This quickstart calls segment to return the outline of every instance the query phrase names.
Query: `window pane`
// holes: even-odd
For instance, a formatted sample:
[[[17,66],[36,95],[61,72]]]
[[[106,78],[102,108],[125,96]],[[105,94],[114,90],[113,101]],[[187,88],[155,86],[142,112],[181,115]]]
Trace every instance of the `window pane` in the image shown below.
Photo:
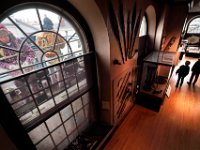
[[[60,71],[60,67],[59,66],[55,66],[53,67],[47,68],[49,69],[45,71],[49,73],[47,75],[51,86],[52,85],[56,88],[52,90],[56,90],[58,84],[55,84],[59,82],[57,81],[62,81],[63,79],[62,75]]]
[[[65,41],[64,38],[57,34],[52,32],[42,32],[35,34],[35,40],[36,46],[37,46],[44,52],[48,52],[48,56],[47,54],[45,60],[51,59],[57,56],[62,56],[63,54],[61,50],[62,49],[63,49],[68,46]],[[55,53],[50,53],[51,51]]]
[[[76,127],[75,121],[73,117],[72,117],[64,123],[66,129],[67,131],[68,136]]]
[[[89,120],[90,118],[89,117],[91,116],[90,111],[91,113],[90,105],[88,103],[84,108],[86,118]]]
[[[53,99],[52,99],[48,101],[39,106],[40,112],[43,113],[47,111],[55,106],[55,102],[54,104]]]
[[[55,97],[56,104],[57,104],[65,100],[67,100],[68,97],[66,91],[62,92],[56,96]]]
[[[192,20],[189,25],[188,28],[187,33],[200,33],[200,18],[195,18],[197,19]]]
[[[35,94],[34,93],[34,97],[35,99],[37,104],[40,105],[47,101],[52,97],[49,89],[44,89],[46,90],[41,90],[41,91]]]
[[[52,30],[57,31],[58,26],[60,18],[60,16],[59,16],[55,13],[51,11],[43,9],[39,9],[40,19],[41,17],[42,25],[44,30]]]
[[[37,145],[36,146],[37,150],[50,150],[54,148],[54,145],[49,135],[47,138],[46,138]]]
[[[147,35],[147,21],[145,16],[143,16],[143,17],[140,29],[139,36],[139,37]]]
[[[68,32],[68,38],[69,36],[68,41],[73,52],[77,52],[82,50],[82,46],[81,41],[79,37],[76,32],[72,32],[70,36]]]
[[[65,121],[70,117],[72,116],[72,112],[71,105],[68,105],[68,106],[64,108],[64,109],[60,111],[61,113],[62,120]]]
[[[60,120],[59,114],[55,114],[55,115],[48,119],[46,122],[49,129],[51,132],[53,130],[61,124],[61,118]]]
[[[7,17],[6,19],[4,19],[1,23],[2,27],[3,25],[3,29],[0,33],[1,36],[5,38],[6,34],[8,38],[8,41],[6,41],[5,39],[0,41],[2,42],[1,45],[2,45],[17,51],[19,51],[20,48],[23,42],[26,38],[26,36],[19,30],[17,26],[12,23]],[[13,18],[12,18],[12,19],[16,20]]]
[[[24,78],[20,78],[20,79],[13,80],[2,85],[1,85],[5,94],[7,95],[5,96],[9,99],[8,100],[11,104],[30,95],[30,91],[29,91]]]
[[[83,123],[85,121],[85,117],[84,114],[83,109],[81,110],[75,114],[75,118],[77,123],[77,126],[80,126],[82,122]]]
[[[37,13],[35,8],[30,8],[32,9],[27,9],[21,10],[15,13],[14,13],[10,16],[17,25],[28,35],[29,35],[37,31],[41,30],[38,17]]]
[[[65,137],[66,139],[66,134],[63,126],[60,126],[59,128],[55,130],[52,134],[52,136],[54,140],[54,141],[56,144],[57,145],[63,140],[64,140]]]
[[[75,77],[71,77],[67,80],[66,81],[66,86],[68,87],[67,92],[68,90],[69,97],[71,97],[77,93],[78,93],[78,87],[76,81],[76,77],[74,76]]]
[[[89,103],[89,97],[90,99],[89,94],[90,93],[87,93],[82,96],[83,101],[83,105],[85,105]]]
[[[38,142],[48,134],[48,132],[44,124],[44,123],[40,125],[34,129],[30,132],[28,133],[34,144]]]
[[[22,100],[12,105],[13,108],[15,112],[19,118],[23,125],[24,124],[30,122],[32,120],[38,116],[39,116],[39,114],[38,109],[37,109],[35,104],[32,98],[33,97],[30,97],[24,100]]]
[[[40,71],[35,73],[34,73],[30,75],[27,77],[30,89],[31,89],[32,93],[35,93],[40,91],[48,87],[48,83],[47,79],[45,75],[45,72],[44,71]]]
[[[79,132],[80,133],[84,132],[84,130],[88,129],[89,125],[89,121],[88,120],[84,120],[84,122],[82,122],[78,128]]]
[[[67,78],[74,75],[75,73],[75,68],[73,64],[73,61],[67,61],[69,62],[65,62],[62,66],[63,74],[64,74],[64,78]]]
[[[78,135],[78,133],[76,129],[75,131],[70,134],[69,137],[69,141],[71,142],[75,140],[75,139]]]
[[[78,99],[73,102],[72,101],[72,105],[74,113],[81,109],[83,106],[82,105],[82,101],[80,97],[79,99]]]
[[[69,143],[68,139],[65,139],[62,143],[57,146],[57,149],[60,150],[64,150],[69,144]]]
[[[83,89],[88,86],[86,76],[86,72],[85,71],[81,71],[77,73],[77,78],[80,91],[82,89]]]

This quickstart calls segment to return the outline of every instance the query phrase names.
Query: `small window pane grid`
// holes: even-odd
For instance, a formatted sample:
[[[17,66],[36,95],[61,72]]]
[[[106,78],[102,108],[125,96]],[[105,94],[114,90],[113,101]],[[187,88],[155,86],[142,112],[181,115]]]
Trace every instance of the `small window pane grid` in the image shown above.
[[[74,101],[51,117],[41,124],[29,132],[28,134],[36,146],[37,149],[45,150],[48,149],[48,150],[53,149],[63,149],[67,147],[78,135],[80,133],[86,129],[89,125],[90,118],[89,120],[88,115],[88,114],[91,103],[89,99],[86,100],[85,95],[88,99],[90,97],[86,96],[90,93],[86,93],[86,94],[79,98]],[[86,102],[87,100],[87,103],[83,103]]]
[[[1,87],[4,93],[16,114],[23,125],[25,125],[30,122],[34,119],[38,117],[55,107],[59,104],[66,101],[70,101],[74,97],[92,88],[92,82],[93,84],[92,78],[89,78],[91,75],[86,74],[86,70],[92,70],[91,65],[86,65],[85,62],[89,63],[93,63],[85,60],[91,57],[80,56],[82,57],[72,59],[68,61],[53,66],[49,68],[45,68],[22,76],[23,77],[18,77],[7,82],[1,84]],[[72,103],[75,112],[79,111],[80,107],[76,101]],[[78,65],[81,64],[81,66]]]
[[[197,19],[192,20],[189,25],[187,31],[187,33],[193,33],[200,34],[200,18],[195,18]]]
[[[36,72],[26,76],[21,77],[2,84],[1,87],[3,89],[4,93],[22,124],[24,125],[30,121],[35,121],[32,119],[39,118],[41,114],[47,111],[51,111],[51,108],[56,107],[57,102],[55,97],[62,97],[64,93],[68,93],[68,89],[69,89],[75,86],[71,85],[71,86],[65,84],[65,89],[59,93],[56,91],[54,95],[52,91],[51,80],[51,74],[47,74],[49,68],[43,70]],[[89,94],[87,93],[73,101],[67,106],[51,117],[34,129],[28,133],[34,144],[36,145],[37,149],[60,149],[60,147],[67,147],[69,143],[73,141],[78,135],[80,133],[89,126],[89,111],[91,114],[90,107],[90,101]],[[19,88],[16,88],[11,91],[8,89],[13,86],[15,81],[18,81]],[[36,78],[33,83],[30,78],[33,77],[40,76],[40,78]],[[67,99],[63,99],[64,102],[69,98],[69,94],[64,95]],[[59,86],[59,81],[54,86],[55,87]],[[39,91],[37,86],[41,86]],[[44,80],[44,82],[39,81],[37,80]],[[63,67],[63,63],[59,65]],[[62,69],[61,74],[64,68],[60,67]],[[77,86],[75,87],[79,87],[77,82]],[[81,90],[75,90],[78,92]],[[77,94],[75,91],[73,94]],[[56,89],[60,90],[59,87]],[[62,81],[65,83],[65,80]],[[57,68],[57,64],[55,67]]]

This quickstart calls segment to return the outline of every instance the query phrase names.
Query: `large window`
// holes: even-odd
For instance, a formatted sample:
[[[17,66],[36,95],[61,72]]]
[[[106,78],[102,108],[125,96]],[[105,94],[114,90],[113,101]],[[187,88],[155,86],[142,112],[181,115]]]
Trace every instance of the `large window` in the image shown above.
[[[90,117],[92,109],[90,107],[91,103],[91,89],[94,83],[92,71],[93,55],[89,50],[87,44],[87,40],[81,27],[71,15],[56,8],[48,7],[42,4],[36,7],[32,4],[22,8],[16,8],[15,11],[3,18],[0,23],[0,82],[1,88],[7,100],[11,106],[27,134],[37,149],[47,150],[54,149],[64,149],[71,142],[91,123]]]

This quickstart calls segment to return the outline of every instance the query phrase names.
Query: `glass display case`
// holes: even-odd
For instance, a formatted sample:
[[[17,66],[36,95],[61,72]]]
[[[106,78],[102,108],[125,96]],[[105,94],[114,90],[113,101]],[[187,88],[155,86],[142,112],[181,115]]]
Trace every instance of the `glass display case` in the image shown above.
[[[141,101],[141,99],[145,101],[150,101],[148,102],[153,103],[157,101],[155,100],[159,101],[159,105],[161,104],[163,100],[166,93],[166,90],[168,86],[168,82],[170,78],[173,71],[176,53],[174,52],[162,52],[157,51],[150,53],[143,61],[143,66],[141,80],[139,88],[139,94],[140,98],[139,101]]]

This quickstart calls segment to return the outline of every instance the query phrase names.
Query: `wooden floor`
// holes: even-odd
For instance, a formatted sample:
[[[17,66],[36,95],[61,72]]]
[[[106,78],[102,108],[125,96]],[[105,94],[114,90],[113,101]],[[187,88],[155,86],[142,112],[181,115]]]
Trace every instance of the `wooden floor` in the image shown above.
[[[114,134],[111,139],[105,147],[104,150],[200,150],[200,77],[195,87],[189,87],[186,82],[189,80],[190,74],[186,77],[182,87],[180,88],[175,88],[175,84],[177,77],[174,73],[169,83],[171,84],[172,90],[169,98],[166,97],[165,101],[161,107],[159,112],[157,112],[150,110],[138,105],[135,105],[126,118]],[[175,69],[176,70],[179,65],[184,63],[186,59],[191,61],[191,67],[197,59],[193,59],[185,57],[178,65]]]

